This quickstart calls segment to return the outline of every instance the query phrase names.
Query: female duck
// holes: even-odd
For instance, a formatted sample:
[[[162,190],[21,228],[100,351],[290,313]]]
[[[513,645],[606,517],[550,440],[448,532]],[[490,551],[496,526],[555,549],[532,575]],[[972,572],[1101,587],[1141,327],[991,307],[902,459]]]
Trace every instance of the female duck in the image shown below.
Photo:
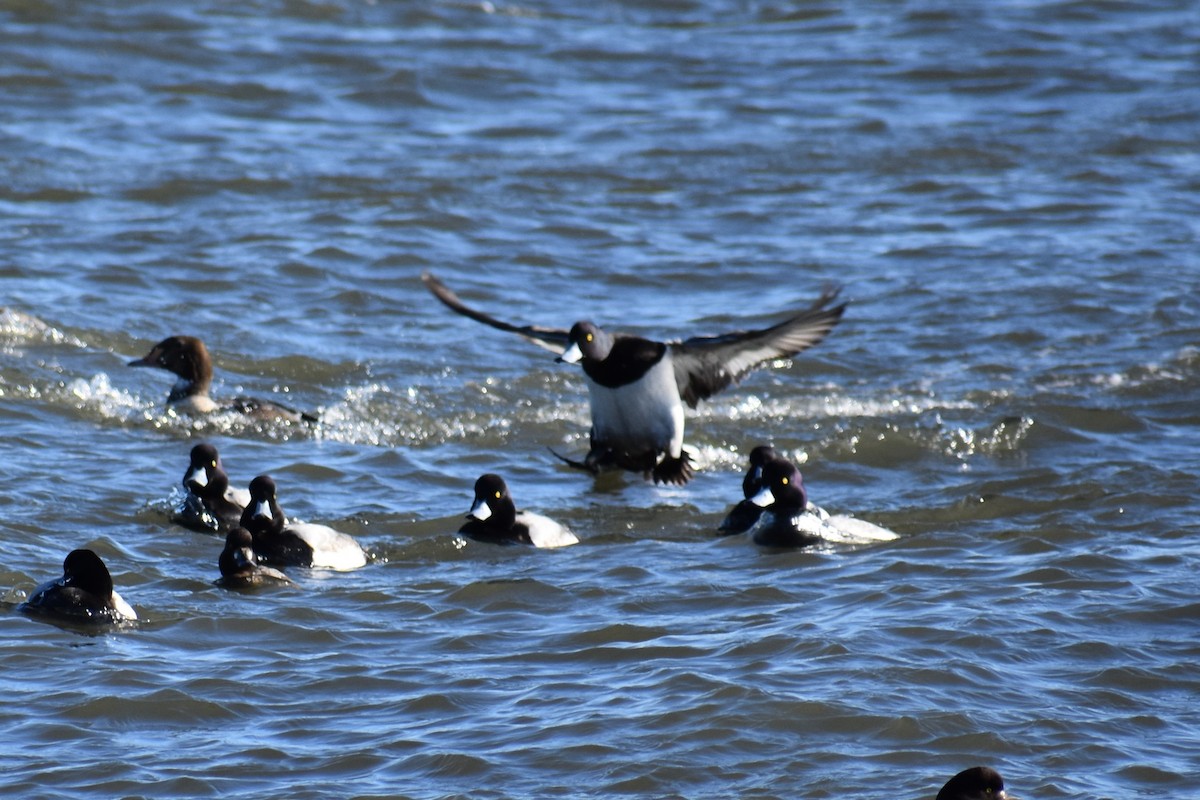
[[[240,524],[252,534],[254,552],[263,563],[280,566],[299,566],[349,570],[364,566],[367,560],[364,550],[352,537],[323,525],[307,523],[287,523],[284,513],[278,504],[276,484],[270,476],[262,475],[255,478],[249,485],[250,501],[242,515]]]
[[[499,476],[491,473],[482,475],[476,482],[474,502],[467,516],[469,521],[460,528],[459,533],[472,539],[499,544],[528,544],[543,548],[561,547],[578,543],[578,538],[562,525],[547,517],[530,512],[518,512],[505,481]]]
[[[193,336],[171,336],[156,344],[145,357],[128,362],[128,366],[161,368],[178,376],[167,400],[167,405],[183,413],[202,414],[217,412],[234,412],[256,419],[314,423],[318,421],[317,417],[269,400],[247,397],[235,397],[225,406],[218,405],[209,395],[213,377],[212,359],[203,342]]]
[[[233,588],[245,588],[257,585],[274,583],[279,584],[294,584],[287,576],[273,568],[260,565],[253,549],[253,537],[249,531],[239,526],[228,532],[225,546],[217,561],[222,577],[216,582],[220,585]]]
[[[898,539],[896,533],[868,522],[849,516],[828,514],[825,510],[809,502],[799,470],[789,460],[777,458],[764,465],[762,473],[762,488],[751,499],[753,503],[763,508],[765,512],[752,530],[754,542],[765,547],[789,548],[804,547],[823,543],[846,544],[867,544]]]
[[[101,558],[92,550],[78,549],[70,552],[64,561],[62,577],[39,585],[26,601],[19,606],[19,610],[32,615],[51,617],[70,622],[96,624],[111,624],[137,620],[137,615],[129,604],[115,591],[110,573]]]

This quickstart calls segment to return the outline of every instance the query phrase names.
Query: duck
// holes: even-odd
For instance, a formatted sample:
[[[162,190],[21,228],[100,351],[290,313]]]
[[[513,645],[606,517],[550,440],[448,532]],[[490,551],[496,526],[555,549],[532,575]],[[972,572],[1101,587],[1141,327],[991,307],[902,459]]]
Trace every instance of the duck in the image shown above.
[[[234,412],[254,419],[312,423],[320,421],[315,415],[300,411],[274,401],[248,397],[235,397],[225,405],[220,405],[209,396],[213,375],[212,359],[203,341],[196,337],[176,335],[167,337],[157,344],[142,358],[129,361],[127,366],[160,368],[177,375],[178,379],[167,398],[167,406],[181,413],[203,415],[218,412]]]
[[[24,613],[76,623],[101,624],[116,624],[137,620],[137,613],[114,589],[112,578],[103,560],[91,549],[77,549],[71,551],[64,560],[62,577],[40,584],[18,608]]]
[[[787,459],[779,457],[764,464],[761,477],[762,487],[750,500],[765,511],[751,530],[754,542],[760,546],[772,548],[802,548],[824,543],[857,545],[891,541],[899,538],[896,533],[867,521],[844,515],[831,515],[822,508],[810,502],[799,470]]]
[[[762,471],[767,462],[779,457],[774,448],[768,445],[759,445],[752,449],[748,457],[749,467],[743,479],[743,498],[729,512],[718,528],[718,533],[722,535],[730,535],[743,533],[751,529],[761,516],[763,509],[750,500],[762,489]]]
[[[505,480],[497,474],[487,473],[477,479],[474,489],[474,501],[467,515],[468,521],[459,530],[459,534],[475,540],[503,545],[526,544],[541,548],[554,548],[576,544],[580,541],[573,533],[559,523],[545,516],[527,511],[518,511]]]
[[[176,512],[174,520],[187,527],[203,532],[228,532],[240,523],[241,516],[250,499],[249,491],[231,486],[216,447],[208,443],[200,443],[191,448],[189,466],[181,482],[188,493],[183,504]]]
[[[276,569],[259,564],[253,548],[254,543],[252,534],[245,528],[238,526],[229,531],[226,538],[225,546],[218,559],[218,566],[222,577],[217,581],[218,585],[233,588],[242,588],[265,584],[280,584],[295,585],[286,575]]]
[[[250,502],[243,512],[239,524],[252,534],[254,553],[262,563],[275,566],[295,566],[350,570],[364,566],[367,561],[365,550],[352,537],[324,525],[308,523],[288,523],[277,499],[277,485],[270,475],[259,475],[249,483]]]
[[[841,320],[847,304],[831,305],[839,290],[826,290],[811,306],[770,327],[664,342],[629,334],[608,332],[589,320],[578,321],[568,330],[542,326],[509,324],[468,306],[438,278],[426,270],[421,279],[435,297],[454,312],[501,331],[515,333],[557,354],[557,362],[581,365],[588,388],[592,423],[589,434],[590,449],[583,462],[553,453],[569,466],[595,474],[608,470],[639,472],[659,483],[684,486],[694,476],[694,457],[684,445],[684,404],[696,409],[699,402],[733,385],[763,363],[793,356],[820,343]]]
[[[938,793],[936,800],[1007,800],[1011,797],[1006,793],[1003,779],[997,770],[984,766],[977,766],[963,770],[950,779]]]

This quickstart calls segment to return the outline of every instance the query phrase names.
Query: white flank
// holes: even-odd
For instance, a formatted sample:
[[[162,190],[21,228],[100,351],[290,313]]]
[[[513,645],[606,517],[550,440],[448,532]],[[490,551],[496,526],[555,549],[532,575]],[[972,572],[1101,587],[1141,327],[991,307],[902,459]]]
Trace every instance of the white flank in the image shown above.
[[[363,566],[367,563],[366,554],[360,545],[350,536],[323,525],[307,523],[298,523],[289,526],[284,530],[294,533],[306,542],[313,550],[312,566],[337,570],[352,570]]]
[[[137,615],[133,608],[114,590],[112,593],[112,603],[117,614],[123,618],[132,621],[137,620]]]
[[[545,516],[529,512],[523,512],[517,515],[517,523],[523,523],[527,526],[532,544],[540,548],[556,548],[576,544],[580,541],[575,534],[557,522]]]

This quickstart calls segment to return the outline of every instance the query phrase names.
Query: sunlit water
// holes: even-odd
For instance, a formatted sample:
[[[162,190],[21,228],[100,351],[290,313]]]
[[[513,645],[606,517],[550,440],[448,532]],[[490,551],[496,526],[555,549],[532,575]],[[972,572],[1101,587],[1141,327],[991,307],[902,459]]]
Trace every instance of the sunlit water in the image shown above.
[[[1189,3],[735,4],[280,3],[104,6],[35,0],[0,4],[0,367],[3,680],[3,794],[14,797],[447,797],[926,798],[963,766],[992,764],[1019,797],[1191,797],[1200,771],[1197,496],[1200,485],[1197,221],[1200,211],[1200,17]],[[701,472],[687,488],[656,487],[635,476],[593,479],[564,467],[549,452],[584,453],[589,412],[580,374],[528,343],[449,314],[419,283],[430,268],[468,301],[508,319],[566,327],[579,318],[659,337],[714,333],[773,321],[835,283],[851,303],[843,323],[815,351],[759,372],[689,415],[687,439],[700,452]],[[216,443],[234,482],[274,474],[287,513],[356,535],[373,560],[355,573],[291,571],[299,587],[235,593],[213,586],[220,541],[170,523],[192,444]],[[857,549],[773,554],[713,532],[739,491],[746,452],[767,440],[800,462],[813,500],[900,531],[899,542]],[[124,365],[173,332],[202,336],[217,360],[215,395],[272,394],[323,416],[319,428],[180,418],[163,408],[172,376]],[[25,618],[14,606],[76,546],[96,549],[142,621],[91,637]],[[503,473],[520,504],[566,522],[583,542],[557,552],[492,547],[455,538],[476,476]]]

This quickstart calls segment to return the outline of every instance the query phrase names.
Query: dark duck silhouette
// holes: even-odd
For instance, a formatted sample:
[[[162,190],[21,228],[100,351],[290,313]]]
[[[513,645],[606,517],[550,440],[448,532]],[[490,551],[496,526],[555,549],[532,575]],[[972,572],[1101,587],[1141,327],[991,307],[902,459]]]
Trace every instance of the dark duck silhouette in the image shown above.
[[[77,549],[70,552],[64,560],[62,577],[41,584],[18,608],[26,614],[72,623],[97,624],[111,624],[137,620],[136,611],[115,591],[111,576],[102,559],[93,550]]]
[[[961,771],[948,781],[938,793],[936,800],[1017,800],[1006,793],[1003,780],[999,772],[990,767],[978,766]]]
[[[232,588],[245,588],[265,584],[293,584],[291,580],[281,572],[273,568],[260,565],[253,549],[253,537],[249,531],[239,526],[234,528],[227,534],[225,546],[218,559],[218,566],[222,577],[216,582],[220,585]]]
[[[743,498],[729,512],[718,528],[718,532],[723,535],[730,535],[743,533],[751,529],[761,516],[764,509],[751,500],[762,489],[762,472],[766,463],[778,457],[776,451],[769,445],[760,445],[752,449],[748,457],[749,467],[743,479]]]
[[[191,451],[189,465],[182,482],[188,494],[180,508],[175,512],[175,521],[191,529],[203,532],[227,532],[239,525],[244,508],[249,502],[249,492],[231,487],[216,447],[205,442],[194,446]]]

